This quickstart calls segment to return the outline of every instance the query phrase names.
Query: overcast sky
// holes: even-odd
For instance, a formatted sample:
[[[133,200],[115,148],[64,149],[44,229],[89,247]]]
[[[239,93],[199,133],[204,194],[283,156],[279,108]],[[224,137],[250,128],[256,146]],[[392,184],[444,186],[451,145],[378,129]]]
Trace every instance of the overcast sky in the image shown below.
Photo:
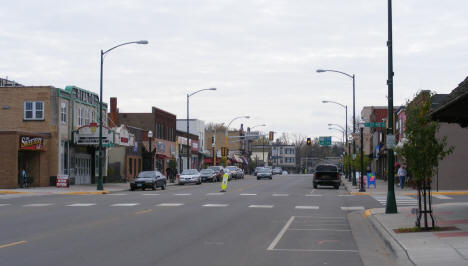
[[[153,105],[175,114],[180,118],[186,118],[186,93],[215,86],[217,91],[202,92],[190,98],[190,117],[216,123],[227,122],[236,116],[249,115],[251,119],[234,121],[233,126],[267,124],[263,131],[292,132],[314,137],[326,135],[338,136],[337,132],[328,130],[327,123],[345,124],[344,109],[332,104],[322,104],[321,100],[332,100],[348,105],[350,120],[352,116],[352,80],[346,76],[333,73],[315,73],[318,68],[333,69],[356,75],[356,116],[365,105],[387,105],[387,0],[177,0],[155,1],[120,0],[98,1],[27,1],[17,0],[3,2],[0,6],[0,77],[14,80],[25,85],[50,85],[63,88],[67,85],[73,85],[99,93],[99,52],[128,41],[149,40],[149,45],[128,45],[114,50],[104,58],[104,100],[108,102],[109,97],[118,97],[120,112],[150,112]],[[456,0],[402,0],[393,2],[394,68],[394,105],[402,105],[422,88],[440,93],[448,93],[467,77],[468,69],[468,1]]]

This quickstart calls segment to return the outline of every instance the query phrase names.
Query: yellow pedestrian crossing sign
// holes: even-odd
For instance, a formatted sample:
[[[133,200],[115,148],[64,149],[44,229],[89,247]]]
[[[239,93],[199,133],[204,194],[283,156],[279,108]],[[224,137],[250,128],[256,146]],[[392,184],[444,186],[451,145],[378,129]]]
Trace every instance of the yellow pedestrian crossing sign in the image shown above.
[[[226,192],[227,190],[227,185],[229,176],[226,172],[223,176],[221,184],[221,192]]]

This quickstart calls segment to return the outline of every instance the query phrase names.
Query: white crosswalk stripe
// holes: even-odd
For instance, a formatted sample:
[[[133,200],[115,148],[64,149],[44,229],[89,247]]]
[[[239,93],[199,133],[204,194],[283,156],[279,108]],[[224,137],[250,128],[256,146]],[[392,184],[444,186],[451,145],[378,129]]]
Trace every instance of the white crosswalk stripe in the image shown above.
[[[397,206],[416,206],[418,205],[418,201],[414,198],[407,196],[396,196],[396,202]],[[375,199],[384,206],[386,206],[387,196],[385,195],[379,196],[373,196],[374,200]]]
[[[226,207],[230,205],[228,204],[205,204],[201,206],[205,207]]]
[[[258,194],[252,193],[242,193],[239,195],[244,196],[255,196]]]
[[[116,207],[129,207],[139,205],[139,203],[116,203],[118,204],[113,204],[109,206]]]
[[[281,194],[277,193],[279,194],[272,194],[272,196],[280,197],[283,196],[289,196],[289,194]]]
[[[318,210],[319,208],[319,206],[295,206],[295,209],[303,209]]]
[[[97,205],[94,203],[76,203],[74,204],[67,205],[65,206],[76,207],[84,207]]]
[[[324,195],[320,194],[307,194],[304,196],[311,197],[320,197]]]
[[[189,196],[193,194],[190,193],[178,193],[174,194],[174,196]]]
[[[53,203],[32,203],[34,204],[30,204],[22,205],[25,207],[42,207],[54,205]]]
[[[252,208],[272,208],[275,206],[273,205],[250,205],[247,207]]]
[[[110,193],[106,195],[117,196],[124,196],[129,194],[121,193]]]
[[[224,193],[218,192],[216,193],[208,193],[205,195],[209,196],[224,195]]]
[[[431,195],[435,198],[447,200],[452,199],[454,198],[450,197],[449,197],[445,195]]]
[[[0,208],[2,206],[8,206],[12,204],[0,204]]]
[[[154,193],[148,194],[150,193],[145,193],[141,195],[146,196],[157,196],[161,194],[159,194]]]

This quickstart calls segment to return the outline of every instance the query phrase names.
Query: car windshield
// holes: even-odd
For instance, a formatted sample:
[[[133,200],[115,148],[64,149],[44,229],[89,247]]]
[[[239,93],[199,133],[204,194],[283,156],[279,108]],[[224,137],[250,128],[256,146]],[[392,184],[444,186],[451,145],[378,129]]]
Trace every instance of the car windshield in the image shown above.
[[[236,167],[234,166],[228,166],[227,169],[232,170],[236,170]]]
[[[198,174],[198,171],[195,169],[187,169],[189,170],[184,170],[182,173],[182,175],[191,175]]]
[[[203,169],[203,171],[202,169],[200,173],[203,174],[209,174],[213,173],[213,170],[211,169]]]
[[[332,165],[319,165],[316,167],[316,171],[321,172],[336,172],[338,171],[336,166]]]
[[[145,172],[140,172],[137,177],[140,178],[148,178],[153,177],[157,174],[153,171],[143,171]]]
[[[271,171],[271,169],[269,168],[262,168],[258,171],[264,173],[270,173]]]

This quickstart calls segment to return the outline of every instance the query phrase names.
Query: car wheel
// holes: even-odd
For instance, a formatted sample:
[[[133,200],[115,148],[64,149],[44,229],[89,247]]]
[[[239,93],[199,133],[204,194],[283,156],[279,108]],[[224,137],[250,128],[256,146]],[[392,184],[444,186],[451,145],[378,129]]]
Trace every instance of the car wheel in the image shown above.
[[[314,190],[315,188],[316,190],[318,186],[315,182],[313,185]]]
[[[269,179],[272,180],[272,177],[270,175]]]
[[[335,189],[339,189],[339,185],[335,185],[334,187]]]
[[[151,188],[152,190],[156,190],[156,183],[153,183]]]
[[[161,190],[165,190],[166,188],[166,184],[165,181],[161,187]]]
[[[259,176],[258,178],[257,176],[257,180],[260,180]]]

